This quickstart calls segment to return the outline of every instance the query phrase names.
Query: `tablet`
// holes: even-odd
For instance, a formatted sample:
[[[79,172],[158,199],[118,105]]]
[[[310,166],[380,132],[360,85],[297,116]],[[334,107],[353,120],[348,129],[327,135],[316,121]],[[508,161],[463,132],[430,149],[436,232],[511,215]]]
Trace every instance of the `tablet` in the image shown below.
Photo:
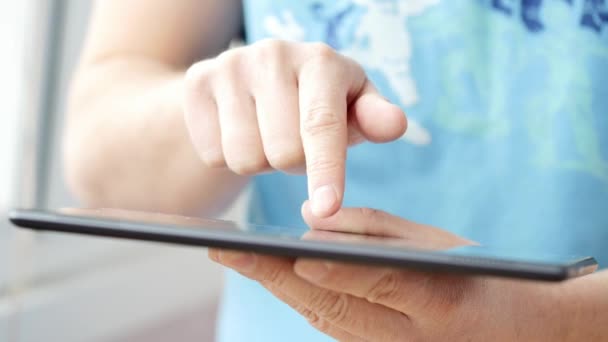
[[[31,229],[62,232],[195,246],[214,247],[293,257],[307,257],[405,268],[423,271],[459,273],[463,274],[495,276],[551,281],[559,281],[591,273],[598,267],[594,257],[582,256],[548,255],[522,252],[512,253],[486,247],[474,246],[461,247],[445,250],[427,250],[414,248],[394,238],[334,233],[326,233],[299,228],[271,226],[220,220],[111,209],[87,209],[29,210],[15,210],[9,213],[10,220],[17,226]]]

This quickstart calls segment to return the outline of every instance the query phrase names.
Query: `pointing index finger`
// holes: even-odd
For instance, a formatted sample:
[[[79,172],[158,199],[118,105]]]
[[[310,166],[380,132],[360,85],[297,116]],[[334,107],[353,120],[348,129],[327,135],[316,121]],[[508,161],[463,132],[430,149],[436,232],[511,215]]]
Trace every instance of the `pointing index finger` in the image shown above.
[[[353,76],[346,60],[340,57],[332,58],[321,54],[301,68],[299,80],[300,132],[306,160],[306,166],[308,178],[308,188],[312,211],[315,216],[324,217],[332,215],[340,208],[343,198],[345,178],[345,167],[348,142],[347,115],[348,97],[354,83],[364,83],[365,77],[362,71],[363,80],[353,81]]]

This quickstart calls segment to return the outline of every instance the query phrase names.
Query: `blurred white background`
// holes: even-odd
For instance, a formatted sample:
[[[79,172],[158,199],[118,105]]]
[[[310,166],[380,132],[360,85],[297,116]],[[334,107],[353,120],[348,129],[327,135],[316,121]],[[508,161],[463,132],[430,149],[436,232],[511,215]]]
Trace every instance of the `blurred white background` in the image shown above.
[[[12,174],[16,149],[16,130],[18,123],[18,115],[17,111],[19,99],[19,91],[22,86],[23,50],[24,30],[23,30],[26,2],[5,2],[0,5],[0,40],[4,46],[0,55],[0,90],[0,102],[2,106],[0,129],[0,208],[6,207],[10,194],[10,179]]]
[[[221,270],[209,262],[203,249],[45,233],[35,233],[10,227],[5,214],[10,207],[26,202],[51,207],[78,205],[67,191],[63,182],[59,150],[66,87],[76,60],[87,24],[90,2],[74,0],[14,1],[0,3],[0,41],[2,45],[0,56],[0,103],[2,107],[0,118],[0,341],[14,342],[39,341],[212,341],[217,300],[221,290]],[[245,197],[226,217],[239,219],[244,209]]]

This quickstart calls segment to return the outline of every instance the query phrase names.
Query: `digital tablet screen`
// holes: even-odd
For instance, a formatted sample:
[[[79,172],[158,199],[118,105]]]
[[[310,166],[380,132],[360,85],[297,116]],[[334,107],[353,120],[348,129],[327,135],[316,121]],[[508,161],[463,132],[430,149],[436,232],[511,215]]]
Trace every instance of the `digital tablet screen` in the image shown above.
[[[303,256],[410,267],[434,271],[449,271],[550,280],[561,280],[593,272],[597,267],[596,260],[587,256],[563,255],[557,253],[539,253],[535,251],[512,251],[483,246],[464,246],[440,250],[426,248],[409,239],[397,236],[380,236],[347,233],[325,230],[310,230],[306,228],[284,227],[174,215],[112,209],[81,209],[71,208],[54,211],[18,210],[11,213],[11,221],[21,227],[64,232],[172,243],[246,250],[297,257]]]

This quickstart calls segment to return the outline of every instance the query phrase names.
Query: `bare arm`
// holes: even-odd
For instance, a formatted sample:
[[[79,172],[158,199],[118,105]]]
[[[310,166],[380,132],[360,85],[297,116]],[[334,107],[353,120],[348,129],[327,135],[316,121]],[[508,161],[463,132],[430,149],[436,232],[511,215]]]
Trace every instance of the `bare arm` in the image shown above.
[[[223,50],[237,33],[241,23],[241,3],[237,0],[210,1],[190,0],[171,1],[157,0],[105,0],[96,2],[83,54],[72,85],[64,149],[68,181],[73,191],[88,205],[116,207],[186,213],[217,212],[233,199],[247,181],[246,177],[239,176],[226,169],[211,169],[204,166],[192,146],[184,123],[182,109],[182,81],[186,69],[197,60],[215,55]]]
[[[176,212],[196,212],[218,210],[230,200],[246,182],[245,176],[275,170],[290,172],[305,167],[313,211],[320,216],[328,216],[341,206],[344,189],[346,148],[365,139],[378,143],[391,141],[401,136],[407,127],[403,111],[383,98],[371,83],[360,65],[323,44],[266,40],[223,53],[217,57],[201,60],[201,56],[213,56],[223,49],[239,28],[241,8],[238,0],[222,1],[182,0],[178,2],[132,0],[128,1],[107,0],[97,4],[80,71],[75,80],[66,150],[69,179],[75,192],[90,203],[107,206],[129,207]],[[213,166],[227,168],[233,172],[212,170]]]

